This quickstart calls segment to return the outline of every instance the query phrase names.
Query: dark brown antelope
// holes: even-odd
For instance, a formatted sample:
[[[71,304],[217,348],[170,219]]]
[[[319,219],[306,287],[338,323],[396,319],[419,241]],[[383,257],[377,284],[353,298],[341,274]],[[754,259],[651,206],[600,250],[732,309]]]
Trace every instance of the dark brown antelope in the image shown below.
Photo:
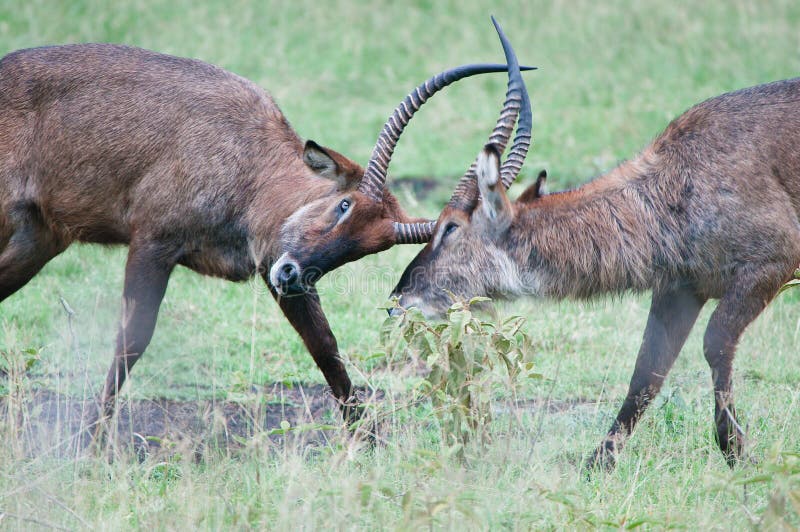
[[[659,391],[703,305],[710,299],[719,299],[704,335],[704,355],[711,369],[714,390],[716,437],[727,462],[732,466],[743,452],[743,432],[736,420],[732,392],[732,366],[737,343],[745,328],[759,315],[800,263],[800,78],[763,85],[719,96],[697,105],[673,121],[640,155],[576,190],[542,196],[534,189],[512,204],[504,192],[515,176],[499,166],[501,148],[488,144],[479,159],[477,178],[463,181],[438,220],[435,236],[408,266],[394,292],[402,307],[416,306],[429,315],[442,314],[451,303],[445,289],[460,296],[579,298],[652,290],[652,305],[628,393],[610,430],[586,465],[612,466],[621,447],[650,401]],[[526,98],[519,127],[529,124],[530,109]]]
[[[122,311],[114,358],[100,398],[106,415],[112,414],[114,397],[150,341],[170,274],[177,264],[201,273],[240,282],[260,273],[265,277],[279,254],[279,230],[286,220],[314,217],[314,222],[347,217],[350,204],[338,198],[352,190],[367,190],[373,199],[369,216],[390,221],[389,229],[376,240],[348,241],[351,259],[404,240],[407,233],[415,231],[417,220],[407,216],[384,186],[385,174],[365,177],[363,168],[343,156],[309,141],[304,145],[268,94],[251,82],[206,63],[123,46],[94,44],[38,48],[11,53],[0,60],[0,302],[24,286],[46,263],[74,242],[129,245]],[[277,298],[281,309],[301,337],[346,413],[353,390],[316,292],[312,290],[292,298]],[[448,84],[471,75],[508,70],[505,65],[468,65],[443,72],[419,86],[393,114],[386,128],[400,131],[423,102]],[[382,134],[374,159],[392,151],[392,139]]]

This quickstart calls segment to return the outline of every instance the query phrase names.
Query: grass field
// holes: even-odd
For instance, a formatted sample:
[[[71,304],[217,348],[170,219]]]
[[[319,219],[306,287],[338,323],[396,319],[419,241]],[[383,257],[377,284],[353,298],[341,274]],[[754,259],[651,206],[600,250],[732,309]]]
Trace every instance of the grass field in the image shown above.
[[[754,463],[730,472],[712,440],[712,387],[701,349],[703,327],[714,305],[706,307],[661,394],[625,449],[616,472],[584,480],[580,465],[608,427],[625,394],[650,303],[647,296],[582,303],[520,302],[504,307],[503,313],[526,315],[541,379],[520,383],[515,403],[498,393],[492,443],[460,464],[440,446],[435,420],[425,403],[389,410],[386,441],[373,451],[355,450],[340,430],[329,430],[326,443],[308,446],[253,437],[237,450],[211,449],[197,463],[179,450],[141,458],[122,449],[112,462],[92,457],[69,459],[23,453],[19,431],[27,420],[2,417],[0,460],[0,529],[94,528],[377,529],[447,528],[496,529],[672,527],[690,529],[800,526],[800,341],[800,291],[782,294],[746,333],[736,363],[735,391]],[[495,13],[523,62],[541,67],[525,76],[534,106],[534,146],[520,180],[527,182],[547,167],[551,190],[577,185],[637,153],[674,117],[696,102],[732,89],[795,76],[800,72],[800,4],[791,1],[747,2],[503,2],[306,2],[131,2],[14,0],[0,4],[0,55],[23,47],[72,42],[120,42],[212,62],[255,81],[270,91],[298,132],[365,163],[382,122],[408,90],[435,72],[459,64],[503,59],[488,16]],[[257,283],[231,284],[180,270],[173,274],[153,342],[133,373],[124,395],[131,399],[162,398],[180,401],[264,401],[256,391],[277,382],[320,384],[323,377],[263,286]],[[6,359],[34,358],[35,366],[17,383],[0,379],[0,393],[14,399],[41,387],[80,398],[97,393],[111,359],[126,250],[76,246],[51,262],[30,284],[0,305],[0,351]],[[502,74],[463,81],[432,100],[409,127],[391,165],[395,177],[433,178],[440,186],[423,200],[401,186],[398,195],[411,211],[433,216],[492,128],[505,89]],[[417,248],[399,247],[336,270],[320,282],[323,303],[354,381],[385,390],[384,404],[401,404],[420,379],[401,362],[376,357],[384,312],[378,309]],[[76,314],[67,315],[62,298]]]

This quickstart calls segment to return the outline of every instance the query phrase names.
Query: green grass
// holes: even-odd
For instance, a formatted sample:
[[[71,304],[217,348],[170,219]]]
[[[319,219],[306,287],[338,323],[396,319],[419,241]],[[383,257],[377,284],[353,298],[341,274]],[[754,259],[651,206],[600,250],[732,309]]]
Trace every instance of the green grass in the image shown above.
[[[775,453],[800,450],[800,365],[797,358],[800,292],[782,295],[747,332],[739,348],[734,387],[757,465],[729,472],[711,438],[711,385],[701,348],[703,327],[713,306],[706,308],[657,401],[628,445],[616,472],[584,482],[579,465],[607,428],[626,391],[647,314],[648,297],[580,303],[519,302],[505,309],[529,317],[528,332],[539,342],[536,363],[548,380],[525,383],[519,391],[523,398],[580,404],[555,413],[528,412],[519,420],[498,419],[492,445],[464,466],[441,454],[432,415],[422,407],[396,412],[390,442],[373,453],[352,451],[341,436],[312,453],[300,447],[268,448],[255,443],[239,456],[210,452],[200,465],[178,455],[139,462],[123,454],[110,464],[100,460],[20,459],[10,446],[0,451],[0,525],[24,530],[45,523],[71,528],[314,528],[576,528],[630,526],[735,529],[768,521],[771,512],[781,515],[780,495],[797,489],[797,477]],[[96,1],[54,2],[32,0],[0,4],[0,53],[43,44],[92,41],[120,42],[210,61],[252,79],[270,91],[301,136],[319,141],[365,163],[382,122],[408,90],[435,72],[463,63],[503,58],[487,15],[496,14],[523,62],[541,67],[525,77],[534,103],[534,145],[521,179],[529,182],[543,166],[549,170],[551,190],[575,185],[635,154],[670,121],[692,104],[725,91],[796,75],[800,70],[800,4],[791,1],[751,2],[505,2],[292,2],[141,2],[125,5]],[[186,400],[224,398],[241,381],[263,384],[278,381],[322,382],[321,374],[263,287],[257,282],[235,285],[180,270],[173,275],[153,342],[132,375],[128,393],[137,398],[167,397]],[[0,306],[0,350],[38,349],[42,358],[31,383],[78,395],[98,391],[111,357],[126,251],[77,245],[50,263],[31,283]],[[401,189],[400,198],[411,211],[434,216],[453,181],[477,154],[494,122],[505,89],[502,74],[463,81],[432,100],[409,127],[391,164],[394,176],[433,176],[444,186],[422,203]],[[383,387],[400,400],[413,379],[401,371],[389,372],[372,359],[384,314],[378,309],[416,248],[396,248],[335,271],[321,282],[322,301],[354,379]],[[736,482],[764,471],[766,482],[746,487]],[[71,328],[60,297],[76,311]],[[14,434],[5,426],[1,437],[13,444]]]

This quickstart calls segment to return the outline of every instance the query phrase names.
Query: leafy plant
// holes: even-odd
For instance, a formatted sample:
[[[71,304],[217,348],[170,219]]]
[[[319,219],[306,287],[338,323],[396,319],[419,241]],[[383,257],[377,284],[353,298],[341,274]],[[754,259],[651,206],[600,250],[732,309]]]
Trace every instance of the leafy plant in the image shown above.
[[[12,350],[6,351],[0,350],[0,379],[0,397],[7,396],[11,396],[17,389],[22,387],[25,380],[30,371],[40,362],[40,351],[33,348],[29,348],[21,351]]]
[[[458,456],[462,458],[465,446],[474,439],[481,443],[489,442],[489,425],[492,419],[491,406],[492,399],[497,389],[514,391],[519,378],[540,377],[534,370],[532,340],[522,329],[526,319],[520,316],[500,317],[487,298],[474,298],[468,301],[458,300],[449,308],[445,321],[430,323],[418,309],[403,310],[400,316],[390,317],[384,322],[381,332],[381,341],[389,358],[415,356],[425,362],[427,372],[420,390],[430,398],[440,425],[444,444],[455,449]],[[490,320],[484,320],[472,310],[477,306],[487,310]]]

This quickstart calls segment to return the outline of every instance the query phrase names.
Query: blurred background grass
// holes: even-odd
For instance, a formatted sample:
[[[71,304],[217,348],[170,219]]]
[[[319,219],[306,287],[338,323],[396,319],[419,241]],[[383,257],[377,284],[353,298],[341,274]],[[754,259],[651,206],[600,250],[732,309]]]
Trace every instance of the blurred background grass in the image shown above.
[[[134,2],[30,0],[25,2],[7,1],[0,8],[0,51],[40,45],[88,41],[124,43],[211,62],[251,79],[271,92],[301,136],[332,145],[360,161],[367,160],[375,137],[386,116],[408,90],[435,72],[461,63],[502,60],[502,53],[488,18],[493,13],[504,26],[523,62],[540,66],[540,71],[526,75],[535,107],[535,147],[525,174],[531,177],[542,164],[553,170],[554,184],[575,184],[638,150],[671,119],[692,104],[725,91],[796,75],[800,66],[800,4],[789,0],[709,2],[540,1],[498,2],[415,1],[407,2],[336,0],[329,2],[296,1],[164,2],[141,0]],[[493,123],[502,98],[503,76],[494,75],[463,81],[429,103],[403,138],[392,166],[395,175],[448,177],[458,175],[479,149]]]

